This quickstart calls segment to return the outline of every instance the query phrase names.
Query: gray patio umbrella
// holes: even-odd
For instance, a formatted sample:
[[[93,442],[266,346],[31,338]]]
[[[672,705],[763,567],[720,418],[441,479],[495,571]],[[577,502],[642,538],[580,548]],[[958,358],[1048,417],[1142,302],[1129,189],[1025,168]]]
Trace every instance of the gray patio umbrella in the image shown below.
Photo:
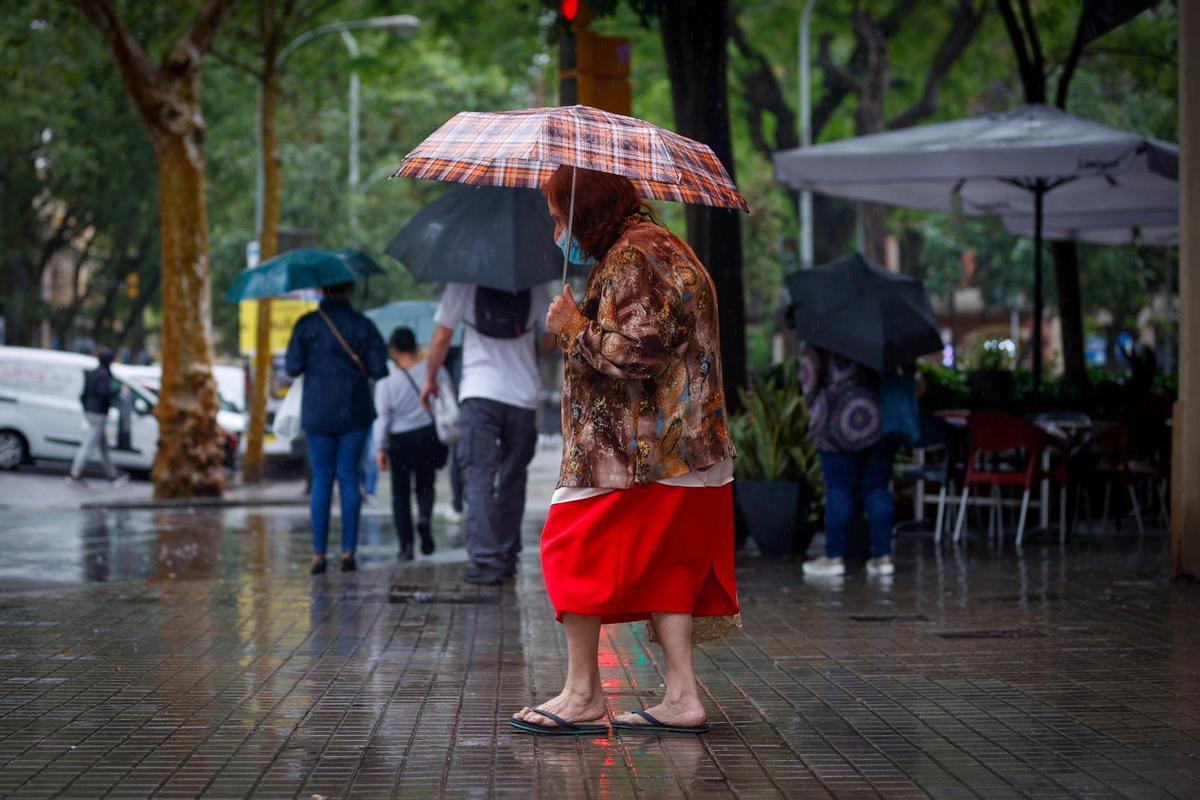
[[[561,277],[563,255],[554,242],[553,228],[544,198],[538,190],[498,187],[456,186],[412,218],[389,245],[387,252],[405,265],[417,280],[432,282],[459,282],[514,292]]]
[[[1143,246],[1160,247],[1178,246],[1179,240],[1178,209],[1130,213],[1126,212],[1108,212],[1063,214],[1044,217],[1043,238],[1052,241],[1076,241],[1102,245],[1127,245],[1136,243]],[[1035,222],[1031,215],[1009,215],[1002,218],[1004,226],[1010,233],[1025,236],[1034,236]]]
[[[776,178],[790,186],[846,198],[919,209],[949,211],[958,208],[970,215],[1026,215],[1032,220],[1034,239],[1034,314],[1039,319],[1042,312],[1042,224],[1046,216],[1069,213],[1123,212],[1130,213],[1178,207],[1178,147],[1083,120],[1047,106],[1028,106],[1009,112],[920,126],[774,154]],[[1041,329],[1034,325],[1034,382],[1041,386]]]

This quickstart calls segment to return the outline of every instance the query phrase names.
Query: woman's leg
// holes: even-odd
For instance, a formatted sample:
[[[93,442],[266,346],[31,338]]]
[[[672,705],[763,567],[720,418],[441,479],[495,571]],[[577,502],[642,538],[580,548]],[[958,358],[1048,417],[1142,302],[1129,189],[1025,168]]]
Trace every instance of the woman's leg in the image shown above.
[[[402,444],[398,441],[399,437],[393,437],[390,452],[393,519],[397,533],[400,554],[411,553],[413,538],[413,528],[410,491],[411,483],[411,473],[404,461],[405,455]]]
[[[861,492],[867,516],[871,539],[871,558],[891,555],[894,518],[894,502],[889,486],[895,449],[893,442],[886,439],[873,445],[863,453],[861,476]]]
[[[666,695],[662,704],[646,709],[647,713],[664,724],[682,727],[702,727],[707,721],[707,714],[701,699],[699,688],[694,671],[692,638],[693,619],[690,614],[666,613],[654,613],[652,620],[664,653],[666,664]],[[618,716],[616,721],[628,724],[646,724],[647,720],[636,714],[628,713]]]
[[[423,465],[417,467],[415,471],[416,493],[418,512],[417,531],[420,537],[422,553],[426,555],[433,554],[435,547],[432,536],[432,515],[435,502],[435,484],[436,472],[431,466]]]
[[[857,459],[855,454],[848,454],[820,452],[820,459],[826,490],[825,524],[826,554],[827,558],[841,558],[845,556],[849,529],[856,509],[855,501],[859,483],[856,465]]]
[[[308,434],[306,438],[308,459],[311,469],[310,515],[313,537],[313,548],[314,558],[324,558],[326,551],[328,535],[332,492],[335,469],[336,437]]]
[[[343,558],[353,557],[356,549],[359,519],[362,499],[360,492],[360,474],[361,455],[365,437],[369,435],[369,427],[336,436],[336,469],[342,514],[342,545],[341,552]]]
[[[434,550],[431,522],[435,499],[436,462],[443,446],[437,439],[435,431],[431,428],[423,434],[422,455],[414,470],[418,513],[417,530],[420,536],[423,554],[432,554]]]
[[[564,688],[558,696],[537,706],[570,722],[595,722],[603,719],[606,713],[598,665],[598,643],[600,628],[600,617],[563,614],[563,624],[568,646],[568,671]],[[516,713],[514,718],[538,725],[554,727],[554,722],[527,707]]]

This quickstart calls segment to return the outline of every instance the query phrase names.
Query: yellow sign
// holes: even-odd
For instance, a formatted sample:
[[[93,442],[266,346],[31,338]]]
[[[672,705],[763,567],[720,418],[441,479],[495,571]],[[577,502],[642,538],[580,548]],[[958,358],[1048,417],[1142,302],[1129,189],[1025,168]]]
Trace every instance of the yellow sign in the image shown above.
[[[303,315],[316,309],[319,304],[315,301],[276,298],[271,305],[271,323],[270,346],[273,354],[283,354],[286,350],[295,323]],[[251,355],[255,352],[257,316],[258,305],[256,301],[247,301],[239,304],[239,337],[240,351],[243,356]]]

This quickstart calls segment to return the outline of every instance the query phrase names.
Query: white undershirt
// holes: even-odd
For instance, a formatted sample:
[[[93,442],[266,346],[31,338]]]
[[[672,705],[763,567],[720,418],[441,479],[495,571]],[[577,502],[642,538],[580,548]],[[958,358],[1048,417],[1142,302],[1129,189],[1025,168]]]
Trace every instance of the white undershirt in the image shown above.
[[[703,470],[695,470],[676,477],[665,479],[655,482],[662,485],[687,488],[708,488],[721,486],[734,482],[734,459],[727,459]],[[550,505],[581,500],[599,496],[615,491],[622,491],[618,489],[595,487],[559,487],[553,495]]]

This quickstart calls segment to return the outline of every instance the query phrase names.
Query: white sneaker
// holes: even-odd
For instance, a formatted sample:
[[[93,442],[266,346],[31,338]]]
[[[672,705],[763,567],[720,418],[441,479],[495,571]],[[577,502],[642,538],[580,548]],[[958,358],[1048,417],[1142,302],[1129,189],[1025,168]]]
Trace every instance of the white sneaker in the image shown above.
[[[130,476],[126,473],[122,473],[111,480],[111,485],[115,488],[123,487],[130,482]]]
[[[816,559],[804,562],[803,567],[804,574],[814,576],[839,576],[844,575],[845,569],[842,558],[836,558],[823,557]]]
[[[66,475],[65,482],[69,485],[79,488],[88,488],[88,484],[83,478],[72,475]]]
[[[878,575],[882,576],[891,575],[895,572],[895,566],[890,556],[882,556],[875,558],[869,559],[867,563],[867,571],[869,575]]]
[[[456,510],[451,507],[444,514],[444,518],[451,523],[461,523],[465,518],[464,512]]]

